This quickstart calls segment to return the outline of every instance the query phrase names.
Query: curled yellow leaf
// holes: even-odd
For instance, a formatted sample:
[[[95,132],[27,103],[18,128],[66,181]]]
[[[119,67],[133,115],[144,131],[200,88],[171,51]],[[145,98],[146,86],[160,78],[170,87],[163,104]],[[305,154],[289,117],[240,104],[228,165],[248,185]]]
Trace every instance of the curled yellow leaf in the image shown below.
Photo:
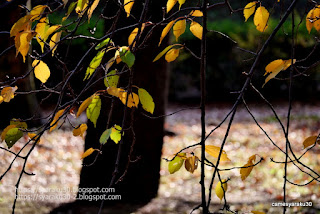
[[[186,28],[186,20],[184,19],[182,20],[180,20],[175,23],[173,27],[173,33],[176,38],[176,41],[178,41],[178,38],[185,32]]]
[[[161,43],[172,27],[175,22],[175,20],[174,20],[170,22],[169,22],[163,30],[161,34],[160,41],[158,45],[159,47]]]
[[[287,60],[278,59],[271,62],[267,65],[265,69],[266,71],[264,75],[270,73],[266,79],[265,78],[265,82],[262,87],[270,80],[274,78],[277,74],[283,70],[285,70],[292,65],[292,61],[291,59]],[[295,58],[293,61],[293,65],[296,61],[296,60]]]
[[[246,5],[243,11],[244,16],[245,18],[245,22],[247,21],[250,16],[254,13],[256,7],[256,3],[258,2],[255,1],[253,2],[251,2]]]
[[[81,159],[83,159],[87,157],[93,153],[96,149],[90,148],[88,149],[82,154]]]
[[[222,181],[222,183],[219,181],[216,186],[215,188],[215,192],[217,196],[221,201],[223,197],[224,197],[225,193],[226,192],[228,187],[225,179],[224,179],[220,181]]]
[[[175,60],[179,55],[179,49],[172,49],[168,51],[165,56],[165,60],[168,62],[171,62]]]
[[[194,36],[195,36],[201,40],[202,38],[203,31],[203,27],[198,23],[194,21],[192,21],[190,25],[190,30]]]
[[[41,81],[43,83],[45,83],[48,79],[50,76],[50,70],[46,63],[40,60],[34,60],[32,64],[32,68],[33,66],[34,68],[35,77]]]
[[[240,173],[242,181],[243,181],[248,177],[252,170],[254,166],[253,167],[256,157],[256,155],[252,155],[254,156],[249,157],[248,162],[243,166],[244,167],[240,169]]]
[[[127,17],[129,17],[131,12],[131,10],[134,4],[134,0],[124,0],[124,7],[126,14],[127,12]]]
[[[73,130],[73,135],[75,136],[79,136],[84,137],[84,134],[87,129],[88,128],[86,124],[81,124],[81,125]]]
[[[218,158],[219,154],[221,148],[216,146],[210,145],[206,145],[205,147],[205,151],[211,156],[215,158]],[[230,160],[227,156],[226,152],[223,149],[220,159],[220,161],[230,161]]]
[[[59,110],[55,115],[54,118],[50,124],[50,130],[48,131],[52,132],[58,125],[58,121],[59,119],[63,114],[65,110],[66,109],[61,109],[63,110]]]
[[[267,9],[265,7],[261,6],[256,10],[254,17],[254,23],[258,31],[263,32],[268,28],[267,23],[269,19],[269,13]]]
[[[76,117],[79,117],[83,111],[85,111],[87,107],[88,107],[91,102],[93,98],[93,96],[90,96],[90,97],[86,99],[86,100],[82,102],[78,110]]]

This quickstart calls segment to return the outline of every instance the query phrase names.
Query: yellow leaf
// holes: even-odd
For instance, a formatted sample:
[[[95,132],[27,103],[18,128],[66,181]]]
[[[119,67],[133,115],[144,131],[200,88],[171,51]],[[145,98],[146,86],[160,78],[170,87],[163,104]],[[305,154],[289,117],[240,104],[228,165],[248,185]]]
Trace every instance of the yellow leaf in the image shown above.
[[[179,4],[179,10],[180,10],[182,5],[184,4],[186,0],[178,0]]]
[[[23,17],[18,20],[12,27],[10,31],[10,37],[16,36],[20,31],[22,31],[26,30],[27,27],[31,25],[29,23],[32,16],[31,15],[27,15]]]
[[[33,21],[39,20],[46,7],[48,6],[44,5],[39,5],[35,7],[30,11],[30,15],[32,16],[30,20]]]
[[[262,87],[270,80],[274,78],[277,74],[283,70],[285,70],[289,67],[290,67],[292,60],[287,60],[277,59],[279,60],[275,60],[268,64],[265,69],[266,71],[264,75],[271,73],[266,79],[265,82]],[[294,59],[293,62],[294,64],[296,61],[296,59]]]
[[[201,40],[202,38],[203,31],[203,27],[198,23],[194,21],[192,21],[192,23],[190,25],[190,30],[194,36],[195,36]]]
[[[221,201],[223,197],[224,197],[225,193],[227,190],[227,183],[223,183],[227,180],[224,179],[222,181],[221,179],[222,183],[222,185],[220,181],[218,182],[215,188],[215,192],[217,196]]]
[[[48,131],[52,132],[58,125],[58,121],[59,119],[63,114],[65,110],[63,109],[61,110],[59,110],[55,115],[53,120],[50,124],[50,130]]]
[[[119,64],[121,61],[120,53],[118,49],[115,53],[115,54],[114,58],[117,64]]]
[[[184,19],[185,20],[180,20],[175,23],[173,27],[173,33],[176,38],[176,41],[178,41],[178,38],[185,32],[186,26],[186,20]]]
[[[20,45],[18,49],[17,49],[21,54],[23,56],[23,60],[25,63],[26,57],[29,51],[30,43],[31,39],[33,38],[36,33],[32,31],[25,31],[21,33],[19,39],[20,40],[19,43]]]
[[[10,100],[14,98],[14,95],[15,91],[19,88],[16,86],[14,87],[6,87],[1,90],[1,95],[3,99],[4,102],[10,102]]]
[[[168,0],[167,3],[167,7],[166,5],[167,9],[167,13],[172,9],[177,2],[179,0]]]
[[[253,163],[249,161],[247,161],[249,162],[242,167],[247,167],[245,168],[241,168],[240,171],[242,181],[243,181],[248,177],[251,172],[253,168],[252,164],[253,166]]]
[[[218,158],[219,153],[221,148],[216,146],[210,145],[206,145],[205,147],[205,151],[210,155],[215,158]],[[226,152],[223,150],[222,152],[220,161],[230,161],[230,160],[227,156]]]
[[[304,149],[310,146],[315,144],[316,142],[317,141],[318,143],[319,139],[318,138],[318,142],[317,140],[317,136],[311,136],[307,138],[306,138],[303,143],[304,147]]]
[[[90,148],[88,149],[82,154],[81,159],[83,159],[92,154],[96,149]]]
[[[88,4],[88,0],[78,0],[76,9],[75,10],[78,15],[81,16],[83,11],[85,10]]]
[[[108,87],[107,89],[107,93],[113,96],[119,97],[119,93],[125,90],[122,90],[124,89],[113,87]]]
[[[163,30],[161,34],[160,41],[158,45],[159,47],[161,43],[164,38],[168,33],[172,27],[175,22],[175,20],[174,20],[170,22],[169,22]]]
[[[267,24],[269,17],[269,13],[265,7],[261,6],[256,10],[254,17],[254,23],[258,31],[263,32],[267,29]]]
[[[81,124],[81,125],[73,130],[73,135],[75,136],[79,136],[84,137],[84,134],[87,129],[88,128],[86,124]]]
[[[168,172],[169,170],[170,174],[172,174],[178,171],[182,166],[184,161],[183,157],[187,156],[186,155],[185,153],[179,153],[173,160],[169,162],[168,167]]]
[[[132,6],[133,8],[134,0],[124,0],[124,7],[126,14],[127,12],[127,17],[129,17],[131,12]]]
[[[139,103],[139,99],[138,95],[132,92],[128,97],[128,101],[127,98],[127,92],[123,91],[120,91],[118,97],[122,102],[125,106],[127,101],[127,105],[129,108],[136,107],[137,107]]]
[[[191,173],[195,172],[193,171],[196,170],[198,166],[198,161],[200,159],[196,156],[192,156],[187,158],[186,158],[185,162],[185,166],[186,170],[190,172]]]
[[[45,42],[47,40],[49,36],[61,27],[61,25],[54,25],[50,27],[46,32],[43,39]]]
[[[1,134],[1,139],[2,141],[5,140],[6,135],[9,130],[13,128],[16,128],[16,125],[8,125],[3,131]]]
[[[306,27],[309,33],[309,35],[314,24],[314,9],[315,11],[314,7],[313,9],[309,11],[306,17]]]
[[[104,83],[106,87],[117,87],[119,79],[119,75],[117,75],[117,71],[116,69],[111,71],[106,75],[108,76],[104,79]]]
[[[41,81],[43,83],[45,83],[48,79],[50,76],[50,70],[46,63],[40,60],[34,60],[32,64],[32,65],[34,68],[35,77]]]
[[[49,29],[48,20],[45,16],[45,18],[42,18],[36,26],[35,31],[37,34],[36,38],[37,40],[37,41],[41,47],[42,52],[44,52],[44,37],[45,39],[46,31]]]
[[[179,49],[172,49],[168,51],[165,56],[165,60],[168,62],[171,62],[175,60],[179,55]]]
[[[319,21],[320,15],[320,8],[318,7],[317,6],[314,10],[313,14],[314,22],[313,24],[314,28],[318,31],[320,30],[320,19]]]
[[[154,104],[152,96],[144,89],[142,88],[139,88],[138,91],[139,98],[142,105],[143,109],[152,114],[153,114],[155,106],[155,102]]]
[[[118,125],[115,125],[111,128],[111,132],[110,136],[111,140],[113,140],[117,145],[121,139],[121,132],[122,128]]]
[[[4,100],[4,99],[0,94],[0,105]]]
[[[93,98],[93,96],[91,96],[88,98],[84,101],[83,101],[78,110],[76,117],[79,117],[83,111],[85,111],[87,107],[88,107],[91,102]]]
[[[38,142],[36,143],[41,144],[41,140],[39,140],[39,136],[38,138],[36,133],[28,133],[28,137],[31,139],[33,140],[31,141]]]
[[[132,44],[136,37],[139,30],[139,28],[135,28],[131,33],[128,38],[128,45],[130,46]],[[145,23],[143,23],[141,27],[140,35],[141,35],[144,29],[145,25]],[[134,48],[135,44],[135,42],[133,45]]]
[[[255,1],[253,2],[251,2],[246,5],[243,11],[244,16],[245,18],[245,22],[247,21],[250,16],[254,13],[256,7],[256,3],[258,2]]]
[[[89,23],[92,16],[93,11],[95,10],[98,5],[100,0],[94,0],[94,1],[91,6],[88,10],[87,12],[88,16],[88,21]]]
[[[203,15],[202,11],[198,10],[193,10],[192,12],[191,10],[190,16],[198,17],[202,17]]]
[[[50,45],[50,49],[52,50],[52,56],[54,56],[54,52],[56,51],[57,47],[57,45],[56,45],[60,40],[62,32],[62,31],[55,33],[51,38],[49,45]]]
[[[265,214],[265,212],[257,211],[251,211],[251,213],[256,214]],[[278,1],[279,3],[279,0]]]

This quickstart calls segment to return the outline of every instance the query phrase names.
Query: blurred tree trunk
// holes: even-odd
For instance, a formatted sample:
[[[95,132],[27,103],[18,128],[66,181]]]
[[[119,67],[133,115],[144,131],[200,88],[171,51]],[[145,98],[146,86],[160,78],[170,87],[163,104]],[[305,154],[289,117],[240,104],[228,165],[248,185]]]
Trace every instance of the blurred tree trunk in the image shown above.
[[[154,119],[148,118],[140,113],[144,112],[141,107],[135,110],[129,109],[127,121],[130,121],[130,116],[134,115],[134,129],[136,141],[131,162],[126,175],[122,181],[115,185],[116,195],[122,195],[121,202],[144,203],[149,201],[157,195],[160,175],[160,165],[164,128],[164,118]],[[134,68],[134,79],[133,84],[145,89],[152,95],[155,103],[155,110],[154,115],[163,115],[165,112],[165,108],[167,97],[167,66],[163,61],[152,63],[153,57],[157,54],[153,51],[158,49],[158,44],[162,29],[156,29],[150,41],[144,49],[136,54],[136,62]],[[103,148],[102,154],[92,166],[84,166],[81,171],[79,188],[94,187],[108,187],[114,171],[115,162],[119,146],[112,141],[108,141]],[[85,145],[85,150],[91,147],[99,149],[99,139],[102,133],[105,129],[110,108],[110,102],[102,98],[103,102],[100,116],[98,120],[97,129],[93,128],[92,123],[89,121]],[[129,152],[133,139],[133,135],[127,130],[124,137],[124,150],[121,155],[118,178],[125,172],[128,159]],[[112,114],[111,125],[115,124],[121,125],[124,105],[117,100],[114,101],[114,110]],[[161,20],[162,11],[161,9],[166,1],[153,1],[149,13],[153,15],[153,22]],[[84,164],[88,164],[94,160],[94,154],[93,157],[89,157],[84,160]],[[119,201],[106,201],[106,203],[119,203]],[[125,126],[129,127],[130,123]]]
[[[9,33],[12,26],[21,16],[25,11],[21,8],[16,5],[19,4],[25,4],[27,1],[16,1],[11,3],[5,4],[7,3],[0,4],[0,16],[1,20],[6,20],[0,22],[0,31],[2,32],[0,35],[0,53],[4,53],[0,57],[1,71],[0,75],[0,79],[4,81],[12,77],[18,77],[23,75],[31,68],[30,63],[30,59],[23,63],[21,55],[16,56],[16,50],[14,46],[14,41],[12,37],[11,39]],[[1,123],[0,128],[3,128],[8,125],[10,120],[14,117],[17,118],[26,119],[30,117],[34,114],[37,107],[37,102],[35,94],[31,94],[26,96],[21,96],[17,95],[11,102],[7,103],[2,103],[0,106],[0,111],[5,113],[1,115]],[[15,85],[19,86],[18,87],[18,91],[29,91],[34,83],[32,78],[33,72],[28,77],[18,81]],[[9,86],[5,84],[1,84],[2,87]],[[31,124],[28,122],[29,125],[34,125],[36,124]]]

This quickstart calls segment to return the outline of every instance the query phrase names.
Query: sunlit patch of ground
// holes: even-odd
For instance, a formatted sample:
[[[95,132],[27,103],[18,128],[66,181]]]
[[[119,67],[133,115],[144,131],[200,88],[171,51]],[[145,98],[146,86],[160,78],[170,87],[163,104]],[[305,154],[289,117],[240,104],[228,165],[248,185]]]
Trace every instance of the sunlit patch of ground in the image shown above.
[[[249,177],[243,182],[240,177],[239,169],[221,172],[222,178],[230,178],[228,185],[227,200],[230,204],[232,210],[237,210],[241,213],[248,213],[252,210],[264,211],[270,213],[281,213],[281,208],[271,207],[271,203],[282,200],[283,182],[283,164],[271,163],[270,158],[279,161],[284,161],[285,157],[269,140],[254,122],[242,106],[238,111],[224,148],[232,162],[220,164],[221,168],[227,168],[237,166],[243,166],[251,155],[257,154],[259,158],[263,157],[264,161],[253,169]],[[79,180],[79,173],[81,166],[80,156],[83,150],[83,140],[79,137],[73,137],[71,132],[59,130],[52,133],[48,133],[43,136],[43,142],[32,154],[26,169],[36,174],[36,176],[23,176],[20,187],[42,189],[46,195],[54,194],[45,191],[49,189],[70,188],[77,187]],[[152,213],[157,214],[164,213],[171,214],[190,213],[191,209],[200,204],[200,171],[199,167],[192,175],[183,168],[174,174],[170,175],[167,169],[168,163],[163,160],[161,167],[161,184],[159,190],[159,196],[147,205],[134,212],[140,214]],[[187,110],[174,115],[167,118],[165,126],[167,130],[174,132],[176,136],[166,136],[163,151],[163,158],[171,158],[174,153],[187,146],[200,141],[200,116],[198,110]],[[290,138],[292,148],[298,156],[304,152],[302,142],[306,137],[318,134],[320,126],[320,105],[307,105],[295,104],[293,109]],[[317,213],[316,208],[320,208],[320,184],[313,182],[305,187],[298,187],[287,183],[287,201],[298,202],[313,201],[312,209],[300,207],[289,208],[289,213]],[[269,109],[260,105],[249,105],[258,121],[272,139],[281,149],[285,150],[285,141],[283,132],[272,113]],[[10,213],[14,196],[14,187],[22,166],[20,160],[3,179],[0,188],[0,213]],[[50,201],[43,201],[37,200],[19,200],[16,207],[16,213],[46,213],[63,202],[68,202],[72,200]],[[207,107],[207,133],[219,124],[230,108],[229,105],[212,106]],[[315,147],[300,160],[317,172],[320,172],[319,148]],[[211,145],[220,146],[226,131],[228,120],[208,138],[207,144]],[[299,184],[307,182],[310,178],[290,164],[288,168],[288,179]],[[0,150],[0,174],[4,172],[14,156]],[[213,190],[211,211],[216,211],[224,205],[215,195]],[[285,119],[287,106],[283,105],[275,106],[285,126]],[[206,166],[206,185],[208,188],[213,169]],[[27,139],[23,139],[13,147],[13,151],[17,152]],[[168,114],[183,107],[171,105],[168,109]],[[194,153],[200,157],[200,149],[195,149]],[[214,162],[214,158],[207,157]],[[198,210],[193,213],[200,213]]]

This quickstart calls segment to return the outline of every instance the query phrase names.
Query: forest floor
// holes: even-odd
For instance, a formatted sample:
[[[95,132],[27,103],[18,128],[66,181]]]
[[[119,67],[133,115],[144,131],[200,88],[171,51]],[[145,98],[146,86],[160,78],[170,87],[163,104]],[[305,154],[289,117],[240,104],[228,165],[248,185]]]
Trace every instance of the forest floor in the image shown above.
[[[285,161],[285,155],[275,147],[257,125],[242,105],[238,110],[224,148],[231,162],[221,162],[220,168],[229,168],[246,164],[249,157],[256,154],[258,160],[262,157],[264,161],[254,167],[251,173],[246,180],[241,181],[239,169],[220,172],[221,177],[225,179],[229,178],[226,199],[231,206],[231,210],[236,210],[240,213],[249,213],[253,210],[269,213],[278,213],[282,212],[282,207],[272,207],[271,204],[282,200],[284,164],[272,163],[271,158],[276,161]],[[21,214],[46,213],[63,203],[72,202],[68,197],[57,200],[50,200],[50,195],[57,194],[58,189],[73,197],[73,192],[64,190],[76,188],[79,182],[79,174],[82,162],[80,158],[83,151],[83,139],[79,137],[73,137],[69,128],[63,128],[52,133],[47,133],[42,137],[40,145],[35,148],[27,164],[27,172],[34,172],[35,176],[22,177],[19,192],[36,191],[38,195],[48,196],[45,201],[40,198],[33,198],[18,200],[16,207],[16,213]],[[195,207],[200,204],[200,167],[192,174],[182,167],[178,172],[170,175],[167,162],[163,160],[161,164],[161,178],[158,197],[154,199],[148,204],[132,212],[138,214],[172,214],[189,213]],[[166,118],[165,129],[173,133],[164,137],[163,158],[171,158],[174,153],[185,147],[200,141],[200,135],[201,131],[199,110],[189,109],[170,116]],[[302,144],[305,138],[314,135],[318,135],[320,127],[320,117],[319,104],[308,104],[294,103],[292,113],[289,138],[294,152],[299,156],[306,151]],[[313,202],[312,207],[294,207],[288,208],[289,213],[320,213],[320,185],[314,181],[307,186],[301,187],[287,184],[287,201],[292,202]],[[258,104],[248,104],[256,119],[270,137],[281,149],[285,151],[285,139],[281,127],[274,116],[271,110]],[[22,167],[22,160],[14,163],[11,169],[1,182],[0,187],[0,213],[4,214],[11,213],[15,192],[15,185]],[[206,117],[207,121],[207,133],[218,125],[231,108],[227,103],[217,105],[208,105]],[[305,154],[300,160],[314,170],[320,173],[320,148],[316,146]],[[311,179],[292,164],[288,164],[288,180],[300,184],[305,183]],[[220,146],[227,129],[228,120],[207,139],[207,145]],[[6,170],[14,156],[2,150],[0,150],[0,175]],[[287,105],[278,104],[274,106],[284,124],[286,124]],[[211,210],[217,211],[224,205],[213,191]],[[213,171],[212,167],[206,167],[206,186],[208,187]],[[171,113],[187,106],[176,105],[170,104],[166,113]],[[23,137],[11,150],[17,152],[28,139]],[[105,211],[105,213],[130,213],[125,211],[126,207],[122,206],[120,211]],[[190,150],[199,156],[199,149]],[[214,163],[214,158],[207,157]],[[96,213],[95,210],[87,213]],[[200,213],[197,209],[194,213]]]

